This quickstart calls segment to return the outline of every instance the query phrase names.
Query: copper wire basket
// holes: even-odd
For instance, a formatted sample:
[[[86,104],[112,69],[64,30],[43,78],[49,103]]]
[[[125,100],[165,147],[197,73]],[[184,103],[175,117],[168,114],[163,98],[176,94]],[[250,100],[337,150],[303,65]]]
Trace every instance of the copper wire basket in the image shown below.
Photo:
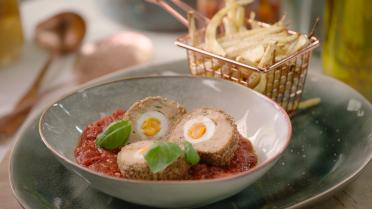
[[[312,31],[308,38],[310,43],[307,47],[276,62],[270,66],[263,68],[252,66],[221,56],[212,53],[199,48],[195,47],[195,39],[192,46],[189,35],[185,35],[178,37],[175,43],[178,46],[186,49],[187,53],[187,58],[191,74],[197,76],[215,77],[230,80],[238,83],[255,90],[267,96],[283,107],[289,114],[293,113],[296,109],[301,99],[304,87],[309,64],[311,58],[312,50],[319,46],[319,40],[314,36]],[[188,27],[188,21],[176,10],[167,3],[162,0],[149,0],[149,2],[156,3],[179,20],[179,21]],[[208,19],[180,0],[172,0],[171,2],[180,9],[187,12],[192,11],[199,20],[206,23]],[[204,43],[204,28],[197,30],[196,45]],[[269,25],[264,23],[260,23],[261,26],[268,27]],[[293,34],[297,33],[289,30],[288,33]]]

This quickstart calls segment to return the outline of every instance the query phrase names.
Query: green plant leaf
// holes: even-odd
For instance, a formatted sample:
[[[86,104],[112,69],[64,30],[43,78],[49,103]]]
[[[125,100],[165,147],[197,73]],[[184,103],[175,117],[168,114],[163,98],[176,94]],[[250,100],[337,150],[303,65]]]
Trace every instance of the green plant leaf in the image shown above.
[[[112,123],[108,126],[105,129],[102,133],[98,135],[96,141],[96,145],[102,148],[110,150],[118,148],[126,144],[127,142],[132,129],[130,121],[126,120],[120,120]]]
[[[193,147],[191,143],[187,141],[184,141],[184,148],[185,158],[187,162],[193,166],[194,165],[198,164],[200,160],[200,157],[198,153]]]
[[[151,146],[149,150],[145,153],[144,158],[146,161],[152,173],[157,173],[162,171],[167,168],[167,167],[181,156],[183,152],[177,144],[168,142],[160,141],[155,141]]]

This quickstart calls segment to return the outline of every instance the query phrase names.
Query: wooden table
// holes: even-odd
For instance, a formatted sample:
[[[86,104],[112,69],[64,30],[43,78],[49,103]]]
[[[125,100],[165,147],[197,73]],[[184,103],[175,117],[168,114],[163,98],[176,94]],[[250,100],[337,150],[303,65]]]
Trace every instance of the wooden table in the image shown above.
[[[21,208],[18,204],[12,193],[9,182],[9,175],[8,171],[9,165],[10,153],[8,150],[8,152],[3,160],[0,164],[0,208],[3,209],[16,209]]]
[[[308,209],[372,209],[372,164],[370,163],[367,167],[357,179],[352,183],[348,185],[340,191],[336,193],[330,197],[315,204],[305,208]],[[8,170],[9,164],[10,152],[8,152],[6,156],[0,165],[0,209],[21,209],[21,208],[12,194],[9,183],[9,179]]]

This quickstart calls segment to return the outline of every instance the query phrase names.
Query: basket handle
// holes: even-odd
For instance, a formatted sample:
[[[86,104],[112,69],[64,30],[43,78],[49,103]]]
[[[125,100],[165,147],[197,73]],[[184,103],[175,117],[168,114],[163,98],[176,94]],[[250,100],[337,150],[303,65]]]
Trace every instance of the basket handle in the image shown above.
[[[161,7],[162,8],[177,19],[180,22],[187,27],[189,26],[187,18],[186,18],[183,16],[168,3],[163,0],[146,0],[147,2],[155,4]],[[192,12],[196,15],[195,16],[201,23],[206,25],[209,21],[209,19],[203,15],[181,0],[171,0],[172,3],[180,9],[186,13]]]

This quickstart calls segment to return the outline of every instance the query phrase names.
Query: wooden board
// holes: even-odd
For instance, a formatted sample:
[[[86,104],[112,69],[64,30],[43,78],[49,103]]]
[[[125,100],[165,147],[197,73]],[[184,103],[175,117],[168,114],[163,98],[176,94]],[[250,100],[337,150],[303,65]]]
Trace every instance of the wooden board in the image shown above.
[[[16,200],[13,195],[9,182],[9,175],[8,171],[9,169],[10,149],[0,164],[0,208],[3,209],[19,209],[21,208]]]

